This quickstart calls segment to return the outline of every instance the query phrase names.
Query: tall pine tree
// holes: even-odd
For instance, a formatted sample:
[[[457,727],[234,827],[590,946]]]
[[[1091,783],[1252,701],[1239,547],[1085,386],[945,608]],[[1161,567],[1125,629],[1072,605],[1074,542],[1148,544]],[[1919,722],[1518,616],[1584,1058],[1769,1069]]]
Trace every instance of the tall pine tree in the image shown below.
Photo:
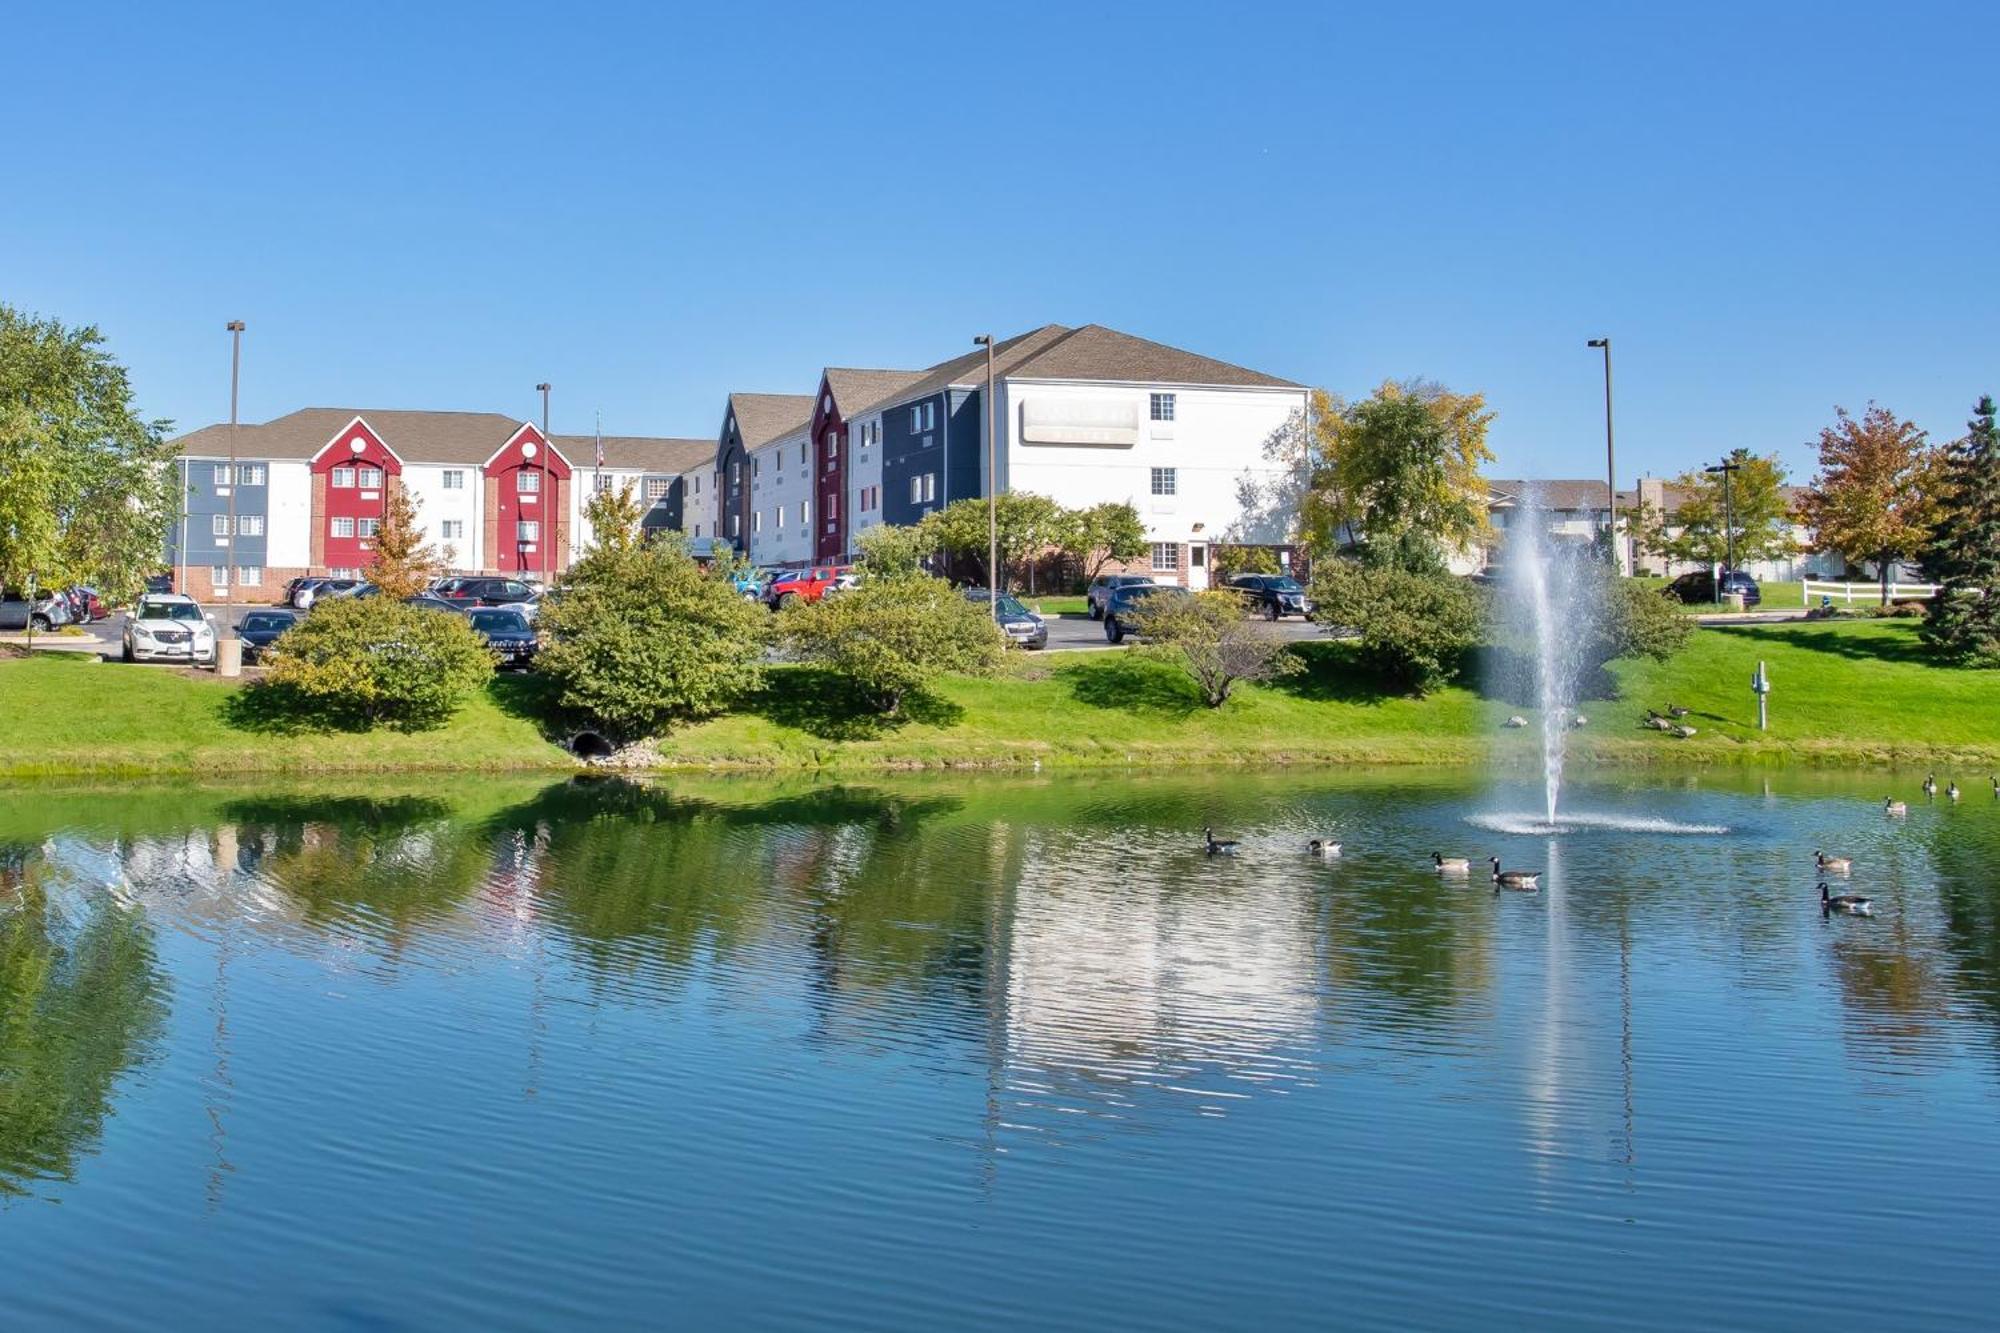
[[[1941,658],[1965,664],[2000,667],[2000,437],[1993,398],[1989,394],[1980,399],[1966,436],[1950,447],[1947,464],[1948,486],[1929,562],[1941,584],[1923,631],[1926,641]]]

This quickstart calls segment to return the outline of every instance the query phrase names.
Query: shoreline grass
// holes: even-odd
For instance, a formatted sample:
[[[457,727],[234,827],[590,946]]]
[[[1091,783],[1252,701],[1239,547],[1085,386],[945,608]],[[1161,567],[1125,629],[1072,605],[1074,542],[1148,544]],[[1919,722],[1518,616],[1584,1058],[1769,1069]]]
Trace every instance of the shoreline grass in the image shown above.
[[[651,768],[686,772],[831,773],[1044,768],[1111,769],[1325,765],[1533,768],[1540,760],[1539,720],[1530,708],[1458,686],[1421,700],[1382,694],[1355,666],[1349,644],[1308,644],[1309,672],[1269,686],[1245,687],[1219,712],[1201,707],[1191,686],[1166,666],[1126,652],[1011,657],[1002,673],[989,679],[948,678],[905,719],[884,722],[851,705],[839,680],[807,667],[777,668],[764,693],[736,713],[677,730],[657,743]],[[1583,702],[1589,721],[1568,740],[1574,766],[1623,767],[1935,765],[1969,775],[2000,770],[2000,673],[1940,669],[1925,660],[1912,623],[1874,620],[1703,628],[1672,663],[1613,663],[1617,698]],[[0,662],[0,695],[14,724],[0,734],[0,779],[212,777],[575,771],[579,766],[537,725],[533,679],[500,678],[447,725],[432,732],[304,733],[264,727],[231,702],[241,687],[212,677],[110,665],[68,654]],[[1685,706],[1698,735],[1685,742],[1641,727],[1647,707]],[[1773,676],[1772,731],[1759,734],[1748,677],[1761,657]],[[1501,726],[1511,712],[1531,720],[1524,730]]]

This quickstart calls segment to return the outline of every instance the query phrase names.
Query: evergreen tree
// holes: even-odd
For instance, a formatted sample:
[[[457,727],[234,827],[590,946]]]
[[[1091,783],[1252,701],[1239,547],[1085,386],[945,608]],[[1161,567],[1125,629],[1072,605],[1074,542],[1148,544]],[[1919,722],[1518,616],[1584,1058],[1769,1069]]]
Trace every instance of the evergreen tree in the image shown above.
[[[1966,436],[1949,448],[1947,463],[1947,479],[1937,537],[1930,553],[1930,562],[1941,585],[1923,630],[1924,639],[1941,658],[1967,664],[2000,667],[2000,436],[1993,397],[1981,397]]]

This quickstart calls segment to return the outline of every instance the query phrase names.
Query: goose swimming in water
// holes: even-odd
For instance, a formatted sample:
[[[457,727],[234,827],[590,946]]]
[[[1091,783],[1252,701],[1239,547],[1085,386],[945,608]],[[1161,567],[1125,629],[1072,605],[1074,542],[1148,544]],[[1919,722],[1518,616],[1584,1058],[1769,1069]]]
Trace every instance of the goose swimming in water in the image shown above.
[[[1872,897],[1855,894],[1830,895],[1829,885],[1823,881],[1818,884],[1823,914],[1830,914],[1836,912],[1858,915],[1872,915]]]
[[[1958,802],[1961,798],[1961,789],[1954,779],[1949,782],[1946,791],[1948,799],[1954,803]]]
[[[1314,855],[1324,857],[1334,857],[1340,854],[1342,845],[1339,841],[1328,839],[1312,839],[1308,845],[1309,852]]]
[[[1469,874],[1470,864],[1469,858],[1461,857],[1446,858],[1434,851],[1433,858],[1435,869],[1439,874]]]
[[[1922,790],[1927,797],[1935,797],[1938,789],[1934,773],[1927,775],[1922,784]]]
[[[1206,851],[1208,855],[1233,855],[1239,851],[1239,843],[1235,840],[1219,840],[1214,837],[1211,827],[1204,827],[1204,835]]]
[[[1492,881],[1499,887],[1532,891],[1538,888],[1542,871],[1502,870],[1498,857],[1488,857],[1492,867]]]
[[[1890,797],[1885,797],[1884,804],[1885,813],[1891,817],[1899,817],[1907,815],[1908,807],[1906,802]]]
[[[1817,869],[1823,874],[1848,874],[1852,868],[1852,858],[1843,856],[1829,857],[1822,852],[1815,851]]]

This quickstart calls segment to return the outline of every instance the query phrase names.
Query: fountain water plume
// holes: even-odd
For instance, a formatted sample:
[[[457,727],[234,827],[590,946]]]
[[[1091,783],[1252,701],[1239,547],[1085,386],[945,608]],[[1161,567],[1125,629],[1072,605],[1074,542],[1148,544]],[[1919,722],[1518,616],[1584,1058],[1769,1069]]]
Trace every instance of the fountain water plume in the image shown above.
[[[1597,612],[1587,562],[1596,558],[1592,549],[1579,543],[1561,543],[1551,540],[1541,495],[1529,487],[1509,523],[1503,595],[1495,607],[1504,639],[1531,644],[1536,701],[1540,711],[1546,824],[1552,830],[1556,827],[1567,739],[1594,632]]]

